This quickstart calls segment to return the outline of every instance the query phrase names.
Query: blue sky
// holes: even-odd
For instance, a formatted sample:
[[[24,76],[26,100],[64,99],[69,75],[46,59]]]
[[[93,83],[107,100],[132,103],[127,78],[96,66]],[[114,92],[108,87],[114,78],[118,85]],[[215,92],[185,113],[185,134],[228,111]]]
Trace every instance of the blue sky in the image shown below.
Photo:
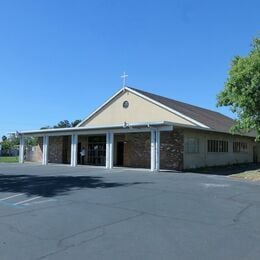
[[[72,120],[85,118],[122,86],[120,75],[125,71],[129,74],[128,85],[203,107],[216,110],[216,95],[223,87],[231,60],[234,55],[247,55],[252,38],[260,34],[260,0],[201,1],[181,0],[148,1],[144,0],[98,0],[88,1],[44,0],[0,1],[0,93],[1,97],[0,124],[0,135],[16,130],[37,129],[46,125],[52,125],[64,119]],[[217,110],[231,116],[229,110],[220,108]]]

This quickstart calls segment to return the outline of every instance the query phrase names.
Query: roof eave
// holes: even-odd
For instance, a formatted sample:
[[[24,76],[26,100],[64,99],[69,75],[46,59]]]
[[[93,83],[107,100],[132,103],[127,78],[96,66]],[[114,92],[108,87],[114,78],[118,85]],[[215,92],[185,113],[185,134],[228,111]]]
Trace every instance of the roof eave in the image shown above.
[[[156,122],[151,122],[131,123],[125,123],[113,125],[94,126],[82,127],[62,128],[61,128],[34,130],[22,131],[18,134],[25,135],[43,134],[43,135],[51,133],[61,133],[76,132],[80,132],[94,130],[109,130],[116,129],[137,128],[146,128],[159,127],[168,126],[172,126],[174,125],[170,122],[163,121],[160,121]]]
[[[122,92],[125,91],[126,88],[124,87],[122,88],[118,91],[111,97],[104,102],[106,103],[104,103],[95,110],[88,116],[84,119],[77,125],[75,126],[78,127],[82,127],[80,126],[89,120],[89,119],[104,107],[110,102],[117,96]]]

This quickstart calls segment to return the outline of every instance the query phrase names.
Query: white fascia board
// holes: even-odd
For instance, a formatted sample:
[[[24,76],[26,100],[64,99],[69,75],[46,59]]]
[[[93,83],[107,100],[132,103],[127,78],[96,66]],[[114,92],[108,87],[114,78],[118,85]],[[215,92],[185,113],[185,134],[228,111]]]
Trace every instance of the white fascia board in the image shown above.
[[[193,119],[175,110],[166,106],[161,103],[154,100],[140,93],[139,92],[127,87],[125,87],[125,89],[137,95],[142,98],[151,102],[154,104],[158,105],[158,106],[167,110],[193,123],[199,126],[204,128],[208,128],[209,130],[209,127],[205,125],[200,122]]]
[[[94,131],[93,132],[101,130],[103,131],[107,130],[120,129],[139,128],[160,127],[166,126],[170,126],[173,125],[169,122],[161,121],[157,122],[147,122],[133,123],[129,123],[125,124],[125,123],[114,125],[93,126],[83,127],[63,128],[45,129],[39,130],[21,131],[20,134],[23,135],[54,135],[52,134],[59,135],[57,134],[64,135],[69,135],[75,133],[79,133],[83,132]]]
[[[104,107],[110,102],[117,96],[122,92],[126,90],[125,89],[127,88],[123,87],[110,98],[93,112],[87,117],[81,121],[78,125],[75,126],[78,127],[79,127],[89,119],[100,110]]]
[[[119,124],[121,125],[112,125],[96,126],[92,126],[77,128],[79,127],[63,128],[55,128],[47,129],[37,130],[21,131],[20,134],[43,134],[56,133],[60,133],[62,132],[67,133],[78,132],[86,130],[92,130],[107,129],[114,128],[123,127],[123,124]]]

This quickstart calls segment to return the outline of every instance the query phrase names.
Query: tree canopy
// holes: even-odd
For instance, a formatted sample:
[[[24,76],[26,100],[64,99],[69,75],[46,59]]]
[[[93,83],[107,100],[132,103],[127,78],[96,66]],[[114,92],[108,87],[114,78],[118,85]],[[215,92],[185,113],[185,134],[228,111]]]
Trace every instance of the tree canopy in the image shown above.
[[[230,107],[232,112],[233,112],[237,115],[236,124],[231,128],[231,132],[236,133],[243,133],[252,131],[256,131],[257,135],[256,140],[260,141],[260,37],[253,40],[249,54],[245,57],[237,56],[233,58],[229,72],[229,75],[224,87],[217,97],[218,106],[226,106]]]
[[[17,146],[19,145],[19,138],[18,136],[14,134],[11,134],[7,136],[2,136],[2,141],[0,140],[2,150],[8,150],[13,149]],[[82,121],[77,119],[71,122],[70,122],[67,120],[60,121],[59,123],[53,126],[47,126],[40,128],[42,129],[61,128],[67,128],[74,127],[80,123]],[[38,144],[38,138],[36,137],[26,137],[24,140],[25,144],[28,146],[34,146]]]
[[[75,120],[71,122],[68,120],[63,120],[56,124],[57,125],[51,126],[47,126],[40,128],[43,129],[59,128],[67,128],[74,127],[80,123],[82,121],[78,119]]]
[[[16,146],[19,145],[19,138],[14,134],[10,134],[8,137],[4,135],[3,137],[2,135],[2,143],[1,141],[2,150],[7,150],[11,149]]]

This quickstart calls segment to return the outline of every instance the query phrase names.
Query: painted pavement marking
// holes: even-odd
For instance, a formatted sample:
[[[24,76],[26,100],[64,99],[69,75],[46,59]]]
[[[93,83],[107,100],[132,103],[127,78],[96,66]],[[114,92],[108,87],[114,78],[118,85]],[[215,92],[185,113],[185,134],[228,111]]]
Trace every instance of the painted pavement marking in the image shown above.
[[[18,194],[7,197],[0,199],[0,201],[3,201],[13,198],[24,195],[24,193],[20,193],[22,194]]]
[[[26,203],[30,201],[35,200],[42,197],[39,196],[29,199],[18,202],[12,205],[16,205],[14,206],[19,205]]]
[[[26,196],[26,194],[24,193],[18,193],[20,194],[11,195],[0,199],[0,204],[11,207],[18,208],[23,208],[29,206],[37,205],[46,203],[51,202],[58,201],[55,199],[45,198],[41,196],[38,196],[30,198],[24,199],[26,198],[18,198],[22,196]],[[40,201],[35,201],[38,200]],[[18,199],[18,203],[17,201]],[[20,199],[20,202],[19,200]]]
[[[47,200],[39,201],[28,203],[24,203],[23,205],[27,206],[34,205],[43,204],[44,203],[56,201],[55,199],[49,199]]]
[[[201,184],[207,188],[212,188],[210,187],[215,188],[221,188],[230,187],[230,185],[229,184],[225,184],[211,183],[203,183]]]

